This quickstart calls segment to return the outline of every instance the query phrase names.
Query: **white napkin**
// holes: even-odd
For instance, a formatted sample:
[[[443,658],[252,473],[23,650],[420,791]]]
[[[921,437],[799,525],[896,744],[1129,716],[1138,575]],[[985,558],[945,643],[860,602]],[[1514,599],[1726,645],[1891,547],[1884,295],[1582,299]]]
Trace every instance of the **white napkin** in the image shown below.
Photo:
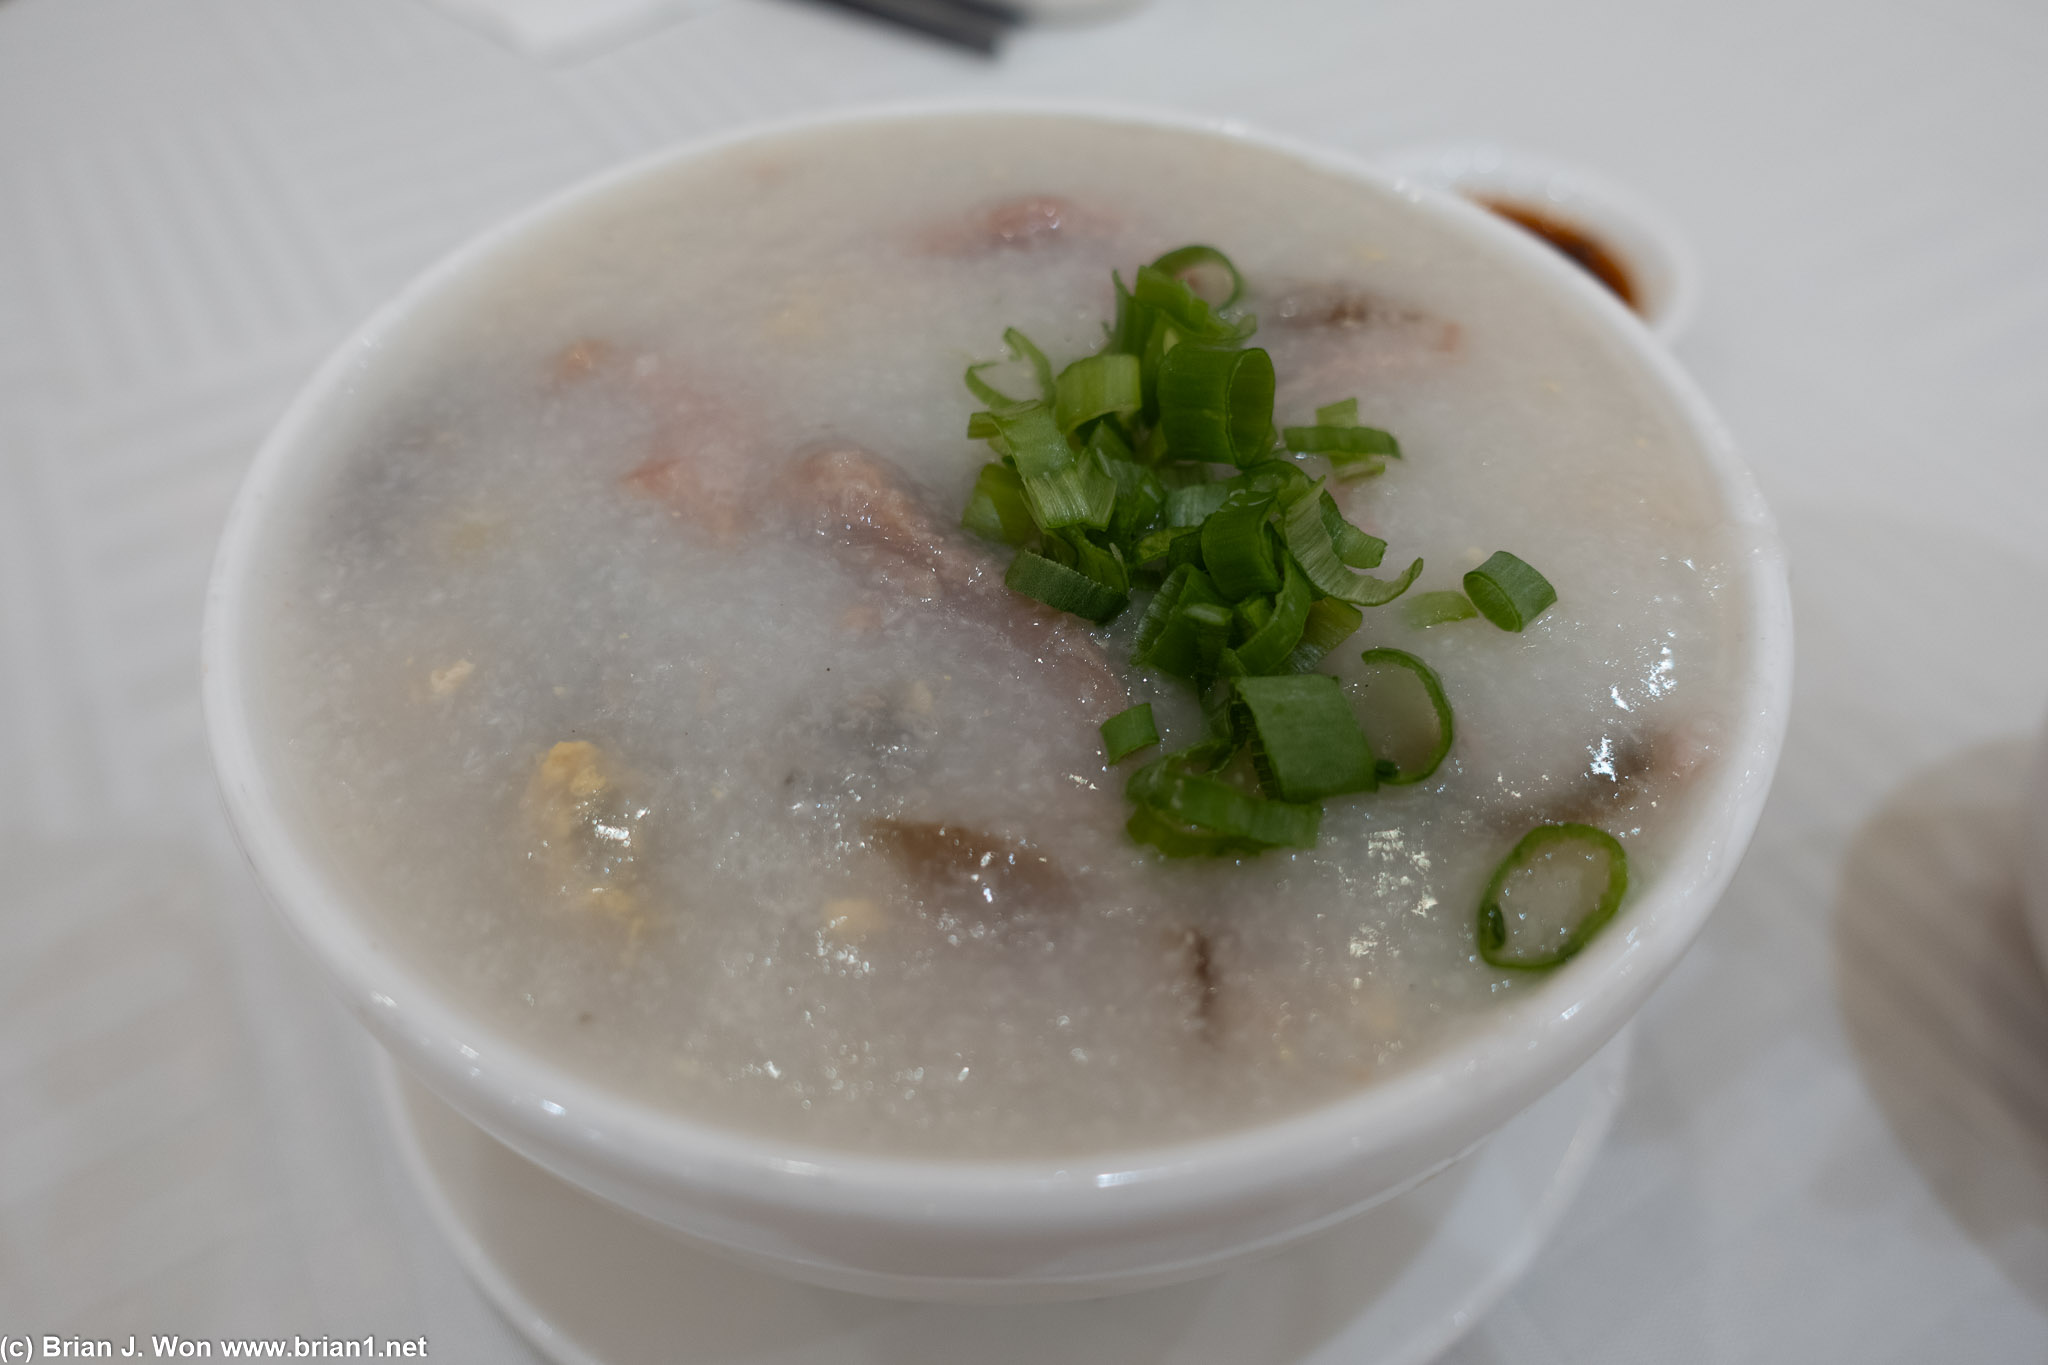
[[[428,0],[447,13],[520,52],[551,59],[585,56],[635,37],[684,16],[716,7],[726,0]]]

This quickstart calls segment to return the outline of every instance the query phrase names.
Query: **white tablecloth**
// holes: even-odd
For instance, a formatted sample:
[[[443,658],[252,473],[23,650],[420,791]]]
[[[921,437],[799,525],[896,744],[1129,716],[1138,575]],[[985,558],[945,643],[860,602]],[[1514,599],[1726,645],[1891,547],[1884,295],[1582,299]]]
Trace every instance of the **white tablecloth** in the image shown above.
[[[571,66],[519,56],[415,0],[0,0],[0,718],[0,1332],[426,1334],[438,1361],[531,1359],[463,1278],[404,1183],[373,1107],[359,1034],[260,904],[227,841],[208,774],[196,694],[196,630],[209,551],[233,489],[262,432],[319,356],[384,295],[465,235],[573,179],[678,138],[825,104],[961,91],[1109,96],[1194,108],[1365,151],[1476,136],[1594,167],[1662,204],[1692,235],[1709,273],[1705,307],[1681,354],[1735,428],[1783,521],[1795,569],[1800,678],[1785,765],[1753,850],[1705,937],[1645,1012],[1625,1111],[1586,1192],[1534,1272],[1453,1354],[1459,1362],[2002,1362],[2048,1359],[2048,994],[2020,927],[2011,870],[2018,761],[2048,696],[2048,85],[2048,9],[1997,0],[1470,3],[1163,0],[1118,23],[1026,34],[994,65],[794,0],[736,0]]]

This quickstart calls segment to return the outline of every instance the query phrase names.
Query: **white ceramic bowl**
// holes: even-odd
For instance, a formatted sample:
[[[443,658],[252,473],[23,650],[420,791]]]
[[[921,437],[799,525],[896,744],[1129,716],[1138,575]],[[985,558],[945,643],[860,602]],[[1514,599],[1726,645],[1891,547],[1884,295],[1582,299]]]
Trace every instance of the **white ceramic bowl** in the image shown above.
[[[1500,258],[1558,308],[1588,316],[1615,341],[1615,354],[1670,397],[1751,545],[1742,644],[1752,660],[1724,758],[1669,866],[1584,953],[1486,1019],[1467,1040],[1348,1098],[1285,1119],[1193,1143],[1041,1161],[900,1160],[803,1147],[695,1123],[586,1082],[498,1036],[383,945],[344,890],[294,834],[279,797],[270,743],[252,724],[250,587],[264,575],[262,530],[273,506],[287,505],[309,470],[309,438],[347,398],[358,359],[437,306],[507,246],[603,189],[737,138],[661,154],[571,190],[458,250],[377,312],[317,373],[264,444],[232,510],[209,591],[204,639],[205,703],[216,764],[234,826],[263,885],[358,1014],[401,1063],[467,1117],[542,1166],[653,1221],[767,1268],[824,1285],[902,1297],[1013,1300],[1106,1294],[1196,1276],[1286,1244],[1404,1189],[1452,1161],[1579,1067],[1629,1019],[1697,933],[1735,868],[1756,821],[1780,750],[1792,659],[1789,602],[1781,550],[1768,512],[1723,429],[1684,374],[1612,298],[1548,248],[1460,199],[1392,183],[1350,160],[1231,127],[1181,117],[1084,107],[977,105],[974,110],[1142,123],[1249,143],[1360,179]],[[925,106],[832,116],[887,119],[943,117],[950,110]]]

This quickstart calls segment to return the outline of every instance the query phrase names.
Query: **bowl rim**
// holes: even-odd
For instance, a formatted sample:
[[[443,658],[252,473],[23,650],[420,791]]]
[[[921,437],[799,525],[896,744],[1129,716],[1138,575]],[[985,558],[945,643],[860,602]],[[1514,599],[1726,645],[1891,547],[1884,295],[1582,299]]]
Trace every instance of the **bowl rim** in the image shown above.
[[[1509,1106],[1503,1120],[1577,1067],[1624,1024],[1697,934],[1733,873],[1759,817],[1782,744],[1791,683],[1791,609],[1784,554],[1771,514],[1726,429],[1688,376],[1622,304],[1547,246],[1459,196],[1377,171],[1367,158],[1252,128],[1239,120],[1098,100],[957,98],[883,103],[813,112],[724,131],[645,154],[573,184],[457,245],[374,311],[318,367],[265,438],[237,493],[218,547],[207,591],[201,646],[203,708],[214,763],[233,833],[274,904],[352,1006],[399,1061],[476,1120],[545,1163],[562,1150],[639,1182],[715,1191],[721,1199],[925,1226],[1075,1227],[1237,1200],[1427,1136],[1459,1112]],[[341,885],[296,838],[254,730],[245,649],[267,509],[291,476],[299,452],[364,356],[505,249],[591,200],[682,163],[741,145],[837,126],[980,116],[1043,117],[1218,137],[1373,186],[1520,266],[1562,306],[1588,312],[1665,393],[1711,471],[1731,520],[1746,531],[1746,592],[1738,639],[1751,651],[1725,756],[1668,866],[1608,931],[1534,989],[1488,1013],[1482,1025],[1395,1074],[1341,1097],[1267,1122],[1170,1143],[1022,1158],[891,1156],[792,1142],[694,1119],[578,1078],[462,1009],[380,943]]]

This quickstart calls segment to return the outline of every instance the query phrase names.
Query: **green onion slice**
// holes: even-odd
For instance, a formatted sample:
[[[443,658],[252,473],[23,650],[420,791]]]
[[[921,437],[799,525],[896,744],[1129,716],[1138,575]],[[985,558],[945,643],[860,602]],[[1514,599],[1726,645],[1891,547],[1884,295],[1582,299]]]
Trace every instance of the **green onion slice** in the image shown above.
[[[1245,466],[1265,458],[1271,447],[1275,379],[1270,355],[1259,347],[1234,350],[1184,343],[1166,351],[1159,363],[1157,385],[1159,420],[1172,459]]]
[[[1392,786],[1422,782],[1436,771],[1454,742],[1454,716],[1438,674],[1419,657],[1397,648],[1376,648],[1365,651],[1360,658],[1367,668],[1407,676],[1420,685],[1420,706],[1413,695],[1404,699],[1382,683],[1366,680],[1365,713],[1373,721],[1380,753],[1408,752],[1413,755],[1405,764],[1381,757],[1375,767],[1380,780]]]
[[[1055,385],[1050,363],[1039,348],[1014,327],[1004,332],[1004,341],[1012,359],[1028,360],[1036,376],[1042,400],[1049,405],[1054,401]],[[987,361],[968,366],[964,376],[965,385],[977,399],[992,409],[1018,406],[1022,402],[999,391],[980,377],[981,371],[1006,362],[1002,361]],[[971,418],[969,435],[982,438],[972,430]]]
[[[1142,617],[1131,660],[1134,664],[1189,679],[1203,676],[1211,666],[1205,655],[1206,641],[1211,632],[1211,623],[1192,613],[1205,606],[1222,609],[1226,631],[1229,619],[1228,605],[1202,570],[1191,564],[1182,564],[1168,575]]]
[[[1336,678],[1326,674],[1311,673],[1265,677],[1240,677],[1232,684],[1253,742],[1253,760],[1263,788],[1286,801],[1304,802],[1342,793],[1373,790],[1377,784],[1377,764],[1371,748]]]
[[[1023,479],[1025,497],[1038,526],[1049,532],[1064,527],[1085,525],[1100,530],[1110,526],[1119,485],[1092,452],[1064,468],[1048,475],[1027,475]]]
[[[1131,293],[1137,303],[1148,308],[1187,340],[1218,346],[1238,346],[1249,338],[1256,329],[1256,320],[1248,316],[1232,319],[1221,318],[1183,279],[1148,264],[1137,271]]]
[[[1115,295],[1115,314],[1101,353],[1138,355],[1143,351],[1150,329],[1151,311],[1138,304],[1122,280],[1120,272],[1112,270],[1112,278]]]
[[[1234,853],[1261,853],[1266,845],[1246,843],[1196,829],[1182,822],[1172,820],[1149,808],[1139,806],[1126,821],[1126,832],[1134,842],[1152,847],[1169,857],[1224,856]]]
[[[1225,482],[1207,482],[1172,488],[1167,495],[1166,511],[1167,525],[1178,528],[1198,528],[1229,498],[1233,490]]]
[[[1620,842],[1604,831],[1582,823],[1541,824],[1528,832],[1495,870],[1479,902],[1476,939],[1482,958],[1491,966],[1516,969],[1542,969],[1556,966],[1580,951],[1619,908],[1628,886],[1627,856]]]
[[[1006,572],[1004,581],[1009,588],[1055,609],[1068,612],[1098,624],[1108,621],[1128,606],[1128,594],[1097,581],[1081,571],[1026,550],[1020,550]]]
[[[1251,634],[1232,651],[1233,671],[1251,675],[1275,674],[1289,670],[1292,655],[1300,643],[1314,605],[1312,587],[1291,556],[1284,556],[1284,580],[1281,589],[1273,598],[1270,610],[1262,612],[1264,619],[1255,622]],[[1240,612],[1254,604],[1263,607],[1264,599],[1255,599],[1240,605]]]
[[[1479,613],[1504,631],[1520,632],[1558,599],[1555,589],[1537,570],[1509,552],[1497,550],[1484,564],[1464,575],[1464,589]]]
[[[1419,629],[1477,617],[1479,611],[1463,593],[1451,590],[1418,593],[1404,605],[1402,615],[1409,625]]]
[[[1041,350],[1016,328],[1006,328],[1004,335],[1004,342],[1014,356],[1028,360],[1035,374],[1043,401],[1053,403],[1055,394],[1055,383],[1050,363]]]
[[[1357,607],[1333,597],[1324,597],[1312,602],[1305,621],[1301,637],[1286,661],[1288,671],[1302,673],[1313,671],[1324,657],[1359,629],[1363,621],[1363,614]]]
[[[985,538],[1014,545],[1026,543],[1038,533],[1025,495],[1023,479],[1013,469],[1003,464],[991,462],[982,466],[962,518],[962,524],[970,531]]]
[[[1229,286],[1227,295],[1212,305],[1216,310],[1227,310],[1242,296],[1243,280],[1233,263],[1218,249],[1206,245],[1192,244],[1163,254],[1151,263],[1151,268],[1181,279],[1203,267],[1217,267],[1226,274]]]
[[[1330,427],[1353,427],[1358,425],[1358,400],[1354,396],[1331,404],[1318,407],[1315,413],[1316,425]]]
[[[1130,586],[1128,570],[1114,546],[1106,548],[1098,543],[1085,531],[1079,528],[1045,532],[1043,554],[1056,562],[1078,570],[1093,580],[1117,591],[1127,593]]]
[[[1311,487],[1312,482],[1299,465],[1285,459],[1263,459],[1248,466],[1227,481],[1225,486],[1233,491],[1244,491],[1276,494],[1288,494]]]
[[[1046,531],[1079,524],[1102,529],[1109,525],[1118,486],[1094,451],[1079,457],[1057,425],[1048,406],[1035,402],[995,408],[990,414],[1023,482],[1025,496],[1038,526]]]
[[[965,371],[964,382],[976,399],[992,409],[998,409],[1016,406],[1023,401],[1009,397],[980,378],[980,371],[1005,362],[990,361],[971,365]],[[974,424],[970,418],[970,428]]]
[[[1137,540],[1131,556],[1134,563],[1144,564],[1165,560],[1168,571],[1183,564],[1195,564],[1199,562],[1200,528],[1167,526],[1148,532]]]
[[[990,416],[1019,473],[1027,479],[1055,474],[1075,464],[1076,453],[1064,434],[1060,432],[1049,408],[1043,402],[1001,404],[990,410]]]
[[[1155,724],[1151,703],[1139,703],[1111,717],[1100,725],[1108,763],[1114,764],[1142,749],[1158,743],[1160,738]]]
[[[1354,572],[1345,565],[1323,520],[1319,483],[1311,491],[1295,495],[1283,507],[1281,526],[1283,540],[1315,587],[1325,594],[1361,606],[1379,606],[1400,596],[1420,573],[1424,562],[1418,557],[1398,579],[1385,580]]]
[[[1055,415],[1060,431],[1069,433],[1088,421],[1110,414],[1125,415],[1136,413],[1141,406],[1140,363],[1137,356],[1122,354],[1101,354],[1077,360],[1062,370],[1053,384]]]
[[[1165,510],[1168,489],[1153,470],[1128,459],[1117,458],[1107,453],[1110,443],[1121,444],[1114,436],[1109,436],[1107,426],[1098,427],[1090,449],[1117,486],[1109,530],[1118,543],[1132,547],[1159,526]]]
[[[1356,457],[1372,456],[1401,457],[1398,442],[1391,434],[1379,429],[1354,425],[1285,426],[1282,432],[1283,442],[1290,451],[1305,454],[1340,454]]]
[[[1383,472],[1385,458],[1401,458],[1398,440],[1391,434],[1379,429],[1355,425],[1319,425],[1287,427],[1282,432],[1283,443],[1292,452],[1327,456],[1336,478],[1346,480],[1368,477]]]
[[[1205,568],[1219,591],[1231,602],[1257,594],[1276,592],[1281,586],[1281,578],[1267,526],[1273,500],[1270,496],[1240,492],[1231,494],[1224,504],[1204,521],[1201,528],[1201,547]]]
[[[1344,518],[1333,497],[1327,492],[1321,492],[1319,502],[1322,520],[1339,560],[1348,567],[1355,569],[1374,569],[1382,562],[1387,545],[1385,541],[1361,530]]]
[[[1268,799],[1245,791],[1221,779],[1187,771],[1177,755],[1168,755],[1141,768],[1130,780],[1125,791],[1133,802],[1186,834],[1211,836],[1221,846],[1200,850],[1207,852],[1256,851],[1263,848],[1284,846],[1314,848],[1322,813],[1319,805]]]

